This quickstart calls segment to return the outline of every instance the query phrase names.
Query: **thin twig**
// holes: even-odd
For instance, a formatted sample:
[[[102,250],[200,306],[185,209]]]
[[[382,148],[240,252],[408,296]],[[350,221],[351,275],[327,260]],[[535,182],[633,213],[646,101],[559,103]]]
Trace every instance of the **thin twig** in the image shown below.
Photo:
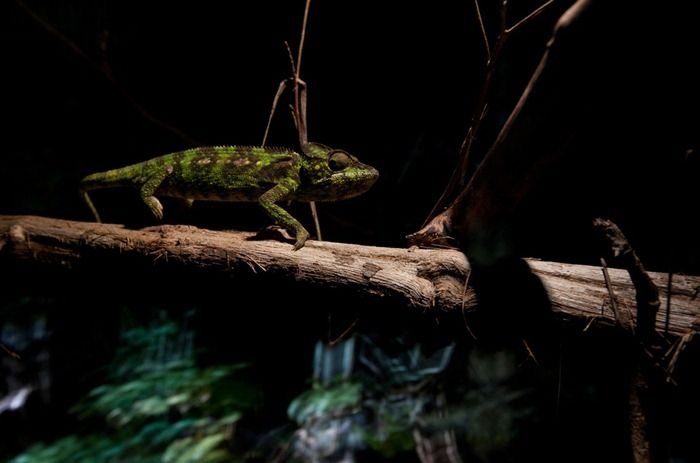
[[[500,10],[499,8],[500,19],[499,36],[503,37],[504,40],[507,35],[507,20],[508,4],[508,0],[502,0]]]
[[[296,71],[296,67],[293,55],[293,53],[289,44],[287,41],[283,41],[287,52],[291,67],[291,73],[294,77],[295,76],[297,75]]]
[[[524,24],[540,15],[547,7],[554,3],[554,0],[549,0],[543,4],[539,7],[517,22],[517,23],[510,27],[505,29],[505,32],[508,34],[512,33]]]
[[[584,332],[588,331],[596,319],[596,317],[592,316],[594,317],[590,317],[590,319],[582,331],[583,332]]]
[[[468,333],[473,339],[473,340],[477,340],[477,338],[471,329],[467,321],[465,311],[466,293],[468,288],[471,272],[470,270],[467,274],[463,287],[463,290],[461,298],[461,311],[465,327]]]
[[[261,270],[264,272],[267,272],[267,269],[254,258],[251,256],[247,254],[241,254],[244,258],[245,263],[249,266],[254,273],[257,274],[257,271],[255,267],[256,266]],[[229,258],[228,253],[227,251],[227,259]]]
[[[311,203],[310,201],[310,206],[313,219],[317,234],[317,239],[318,241],[322,241],[321,229],[319,219],[316,203],[312,201]]]
[[[6,347],[4,344],[0,343],[0,349],[1,349],[5,352],[12,357],[16,359],[21,360],[21,359],[20,355]]]
[[[294,110],[296,118],[300,144],[302,147],[308,144],[308,132],[306,116],[306,98],[302,101],[299,89],[301,66],[305,39],[311,0],[307,0],[305,6],[299,45],[294,76]],[[319,220],[315,204],[312,200],[310,206],[311,211],[314,221],[318,241],[322,241],[322,234]]]
[[[534,353],[528,343],[526,339],[523,339],[522,341],[525,348],[527,352],[529,357],[533,360],[535,364],[539,367],[540,365]]]
[[[360,319],[356,318],[339,336],[332,340],[329,340],[328,346],[333,347],[342,341],[352,329],[356,326]],[[329,327],[329,331],[330,333],[330,329]]]
[[[492,50],[488,42],[483,25],[483,21],[477,0],[475,0],[480,25],[487,47],[488,56],[484,80],[470,122],[469,128],[460,148],[458,164],[441,195],[427,216],[421,227],[425,227],[456,195],[466,184],[468,180],[467,173],[470,167],[470,161],[475,141],[480,132],[480,128],[486,114],[487,102],[495,73],[496,64],[504,47],[515,30],[536,17],[555,1],[549,0],[512,26],[507,28],[507,0],[501,1],[500,16],[500,29]]]
[[[176,136],[186,143],[193,145],[197,144],[196,140],[179,129],[155,116],[133,98],[119,83],[113,76],[109,67],[96,64],[78,45],[62,33],[46,20],[40,16],[29,7],[21,0],[15,0],[15,2],[26,14],[46,31],[57,39],[88,64],[108,81],[114,88],[143,118]]]
[[[293,77],[291,78],[282,80],[279,85],[276,93],[273,99],[265,130],[261,144],[261,146],[266,146],[273,118],[276,111],[277,105],[281,96],[286,89],[289,82]],[[285,49],[286,49],[289,60],[292,76],[296,76],[296,67],[292,51],[288,42],[284,40]],[[292,111],[295,128],[298,128],[297,116],[292,106]]]
[[[611,303],[611,307],[613,311],[615,317],[618,323],[622,324],[617,304],[616,299],[609,275],[605,259],[601,257],[600,260],[605,283],[608,291]]]
[[[674,352],[670,360],[666,369],[667,377],[667,381],[671,380],[681,353],[687,346],[692,339],[696,333],[690,332],[680,337],[677,342]]]
[[[264,133],[262,144],[264,146],[267,142],[269,132],[278,101],[285,89],[289,80],[293,80],[293,104],[291,109],[293,117],[294,124],[298,134],[299,144],[303,151],[304,146],[308,144],[308,133],[306,111],[306,84],[300,77],[302,59],[311,0],[307,0],[305,6],[296,63],[289,45],[285,40],[285,46],[288,54],[293,76],[291,79],[286,79],[281,82],[275,95]],[[317,240],[322,242],[322,234],[318,215],[315,202],[311,201],[309,204],[316,231]]]
[[[287,78],[279,83],[278,89],[274,96],[270,112],[265,129],[262,141],[260,146],[266,146],[269,132],[273,118],[279,99],[286,88],[287,84]]]
[[[666,299],[666,308],[665,329],[665,333],[668,334],[670,319],[670,311],[672,292],[672,286],[673,272],[669,270],[666,292],[667,290]]]
[[[302,115],[300,111],[301,106],[299,88],[299,83],[303,52],[311,0],[307,0],[305,6],[300,39],[294,75],[294,106],[296,115],[298,119],[299,134],[301,147],[308,143],[308,136],[306,122],[308,121],[302,120]]]
[[[474,0],[475,7],[479,24],[484,42],[487,55],[487,63],[491,62],[491,52],[489,42],[484,23],[482,15],[480,9],[478,0]]]

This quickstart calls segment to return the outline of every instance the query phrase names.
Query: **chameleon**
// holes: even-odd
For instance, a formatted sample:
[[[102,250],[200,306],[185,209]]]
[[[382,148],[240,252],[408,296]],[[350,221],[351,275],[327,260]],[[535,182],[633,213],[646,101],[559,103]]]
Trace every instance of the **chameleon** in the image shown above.
[[[200,147],[167,154],[135,164],[86,176],[80,183],[81,196],[99,223],[100,217],[89,195],[92,190],[117,187],[138,188],[142,200],[158,220],[163,219],[163,207],[157,196],[179,198],[190,204],[195,200],[249,202],[258,202],[272,221],[287,230],[295,237],[294,250],[302,248],[310,235],[303,225],[277,203],[288,200],[307,201],[334,201],[354,197],[368,191],[380,175],[375,168],[361,162],[348,152],[317,143],[305,143],[300,152],[280,147],[230,146]]]

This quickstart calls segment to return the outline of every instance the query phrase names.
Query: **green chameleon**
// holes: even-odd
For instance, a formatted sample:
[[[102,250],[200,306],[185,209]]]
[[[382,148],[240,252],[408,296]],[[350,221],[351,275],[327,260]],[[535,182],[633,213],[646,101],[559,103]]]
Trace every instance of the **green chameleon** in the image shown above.
[[[116,187],[138,188],[142,199],[157,219],[163,219],[163,206],[156,196],[180,198],[191,204],[194,200],[258,202],[272,220],[295,236],[294,250],[299,250],[310,236],[304,226],[276,203],[283,200],[314,201],[333,201],[354,197],[367,191],[378,178],[378,171],[346,152],[315,143],[303,145],[301,154],[286,148],[229,146],[201,147],[168,154],[136,164],[87,176],[81,182],[81,195],[99,223],[100,217],[88,194],[91,190]]]

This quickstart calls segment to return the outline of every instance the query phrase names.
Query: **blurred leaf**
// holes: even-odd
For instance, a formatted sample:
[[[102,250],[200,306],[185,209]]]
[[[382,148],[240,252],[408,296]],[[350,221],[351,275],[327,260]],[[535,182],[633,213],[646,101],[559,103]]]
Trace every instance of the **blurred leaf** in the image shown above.
[[[181,420],[174,423],[168,423],[161,429],[159,433],[153,436],[152,441],[153,445],[160,445],[173,440],[196,426],[198,420],[192,419],[184,419],[186,420]]]
[[[336,385],[327,387],[316,386],[312,389],[304,393],[292,402],[288,409],[288,415],[299,424],[311,417],[315,417],[340,411],[345,408],[354,407],[360,405],[362,397],[362,386],[358,383],[342,382]]]
[[[185,452],[175,461],[178,463],[196,463],[205,460],[208,453],[212,451],[220,444],[228,438],[227,434],[223,433],[210,435],[203,438],[193,445],[187,448]]]
[[[163,455],[162,459],[163,463],[174,463],[185,453],[187,448],[190,448],[195,438],[189,437],[172,442],[168,447]]]
[[[229,426],[239,421],[243,414],[239,413],[232,413],[219,419],[218,422],[221,425]]]
[[[210,462],[231,461],[233,457],[223,444],[232,438],[233,425],[241,419],[243,410],[248,409],[261,398],[254,387],[235,378],[234,373],[246,365],[222,365],[203,368],[197,367],[192,346],[183,340],[191,339],[192,335],[166,319],[161,317],[160,324],[147,328],[139,327],[126,331],[122,337],[123,343],[110,368],[110,383],[95,387],[71,410],[81,418],[101,418],[107,426],[88,435],[71,435],[47,445],[37,444],[15,458],[12,463],[72,463],[79,460],[84,463],[161,462]]]
[[[369,433],[365,434],[365,440],[369,446],[378,452],[383,456],[390,459],[400,452],[412,450],[415,446],[414,438],[411,431],[401,427],[389,431],[381,435]]]

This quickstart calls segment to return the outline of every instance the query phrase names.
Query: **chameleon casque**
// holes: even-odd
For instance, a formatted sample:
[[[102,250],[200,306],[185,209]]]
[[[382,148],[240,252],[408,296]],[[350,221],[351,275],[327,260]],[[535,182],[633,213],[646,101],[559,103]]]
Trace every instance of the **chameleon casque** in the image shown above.
[[[163,219],[163,207],[157,196],[180,198],[190,203],[196,200],[248,202],[258,202],[273,221],[290,232],[295,238],[294,251],[302,248],[310,235],[303,225],[276,203],[287,200],[309,201],[333,201],[350,198],[366,192],[375,182],[379,175],[376,169],[363,163],[347,152],[316,143],[303,144],[300,154],[288,148],[233,146],[201,147],[168,154],[125,167],[89,175],[81,181],[81,195],[99,223],[100,217],[88,194],[92,190],[117,187],[139,188],[141,198],[158,220]]]

